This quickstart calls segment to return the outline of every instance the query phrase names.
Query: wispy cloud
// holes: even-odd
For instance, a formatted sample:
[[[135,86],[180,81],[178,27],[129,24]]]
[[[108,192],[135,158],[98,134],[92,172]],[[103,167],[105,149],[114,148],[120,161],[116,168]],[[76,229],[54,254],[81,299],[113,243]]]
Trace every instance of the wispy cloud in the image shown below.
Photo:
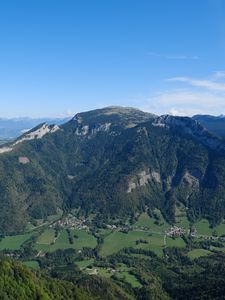
[[[212,94],[208,92],[196,92],[188,90],[182,89],[176,89],[169,91],[169,90],[161,92],[147,99],[145,99],[142,109],[151,112],[158,114],[186,115],[191,116],[195,114],[212,114],[217,115],[225,112],[225,98],[222,96],[217,96]]]
[[[186,83],[192,86],[203,88],[213,91],[218,92],[225,92],[225,83],[220,83],[212,80],[208,80],[194,79],[187,77],[172,77],[174,78],[169,78],[168,81],[177,81],[181,82]]]
[[[172,60],[196,60],[200,58],[197,56],[180,55],[175,55],[161,54],[154,52],[148,52],[148,55],[151,56],[165,59]]]
[[[224,79],[225,77],[225,71],[216,71],[213,73],[213,77],[215,80]]]
[[[153,112],[157,114],[163,114],[168,113],[174,115],[186,115],[191,116],[195,114],[210,114],[217,115],[225,113],[225,82],[221,82],[222,74],[219,74],[219,77],[215,78],[215,73],[210,76],[211,80],[205,79],[196,79],[188,77],[175,77],[166,80],[172,84],[171,88],[160,92],[145,100],[142,108],[148,111]],[[177,82],[183,83],[183,87],[181,88],[177,86]]]

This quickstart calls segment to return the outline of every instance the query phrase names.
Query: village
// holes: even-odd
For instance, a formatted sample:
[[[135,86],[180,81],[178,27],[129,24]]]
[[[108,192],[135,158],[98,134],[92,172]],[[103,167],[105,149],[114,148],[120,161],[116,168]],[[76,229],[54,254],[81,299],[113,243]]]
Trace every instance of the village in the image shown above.
[[[89,231],[89,228],[87,224],[86,225],[86,221],[84,218],[80,219],[79,219],[71,214],[67,215],[69,216],[64,217],[50,225],[49,227],[54,229],[63,228],[83,230]]]

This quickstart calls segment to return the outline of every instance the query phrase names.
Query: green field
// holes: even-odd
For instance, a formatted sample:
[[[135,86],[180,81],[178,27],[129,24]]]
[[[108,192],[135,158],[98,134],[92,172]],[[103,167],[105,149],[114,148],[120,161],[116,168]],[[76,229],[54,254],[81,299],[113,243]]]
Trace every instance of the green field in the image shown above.
[[[161,256],[163,255],[164,241],[164,236],[161,234],[159,234],[153,233],[150,237],[148,233],[146,238],[145,238],[148,242],[148,244],[141,243],[137,245],[135,245],[135,248],[140,248],[146,250],[150,250],[154,252],[159,256]],[[143,237],[144,239],[144,236]]]
[[[195,229],[196,228],[198,236],[199,235],[204,235],[211,236],[213,231],[215,230],[211,228],[210,227],[208,220],[204,219],[202,219],[202,220],[194,224]]]
[[[195,259],[202,256],[206,256],[212,253],[208,250],[202,249],[194,249],[188,252],[188,257],[191,259]]]
[[[142,228],[141,227],[147,228],[153,231],[160,232],[164,231],[169,227],[170,227],[168,223],[164,220],[160,213],[157,210],[157,213],[159,217],[159,224],[154,223],[157,221],[153,218],[150,218],[148,214],[146,213],[142,213],[139,217],[138,221],[133,225],[136,227]]]
[[[104,277],[108,278],[112,276],[112,272],[111,272],[106,268],[98,268],[98,275]]]
[[[180,237],[176,237],[175,239],[168,237],[166,237],[166,243],[167,247],[179,247],[177,248],[185,247],[186,244],[185,244],[184,240]]]
[[[39,269],[40,267],[38,262],[34,260],[30,261],[27,261],[23,262],[23,264],[33,269]]]
[[[191,228],[190,227],[190,224],[186,216],[178,216],[176,219],[176,226],[181,227],[187,229]]]
[[[120,281],[121,279],[129,283],[134,288],[141,288],[142,286],[141,284],[135,276],[126,271],[124,272],[116,273],[116,276]]]
[[[33,234],[34,233],[27,233],[27,234],[11,236],[7,236],[0,241],[0,250],[8,249],[9,250],[19,250],[22,244],[30,238]]]
[[[140,248],[154,251],[157,255],[162,255],[163,243],[163,235],[159,234],[153,234],[151,235],[147,232],[135,230],[127,233],[128,234],[117,231],[113,232],[104,239],[104,242],[100,251],[101,256],[105,256],[110,255],[119,251],[124,248],[131,247]],[[147,241],[147,243],[142,243],[136,244],[136,240],[137,241],[141,239]]]
[[[86,247],[93,248],[97,246],[97,242],[95,237],[92,235],[88,233],[84,230],[71,230],[71,234],[74,235],[78,236],[78,238],[74,238],[74,243],[75,249],[83,249],[81,248]]]
[[[176,226],[181,227],[187,229],[189,229],[190,225],[190,224],[187,218],[187,211],[183,204],[180,203],[180,205],[175,207],[175,212]]]
[[[223,223],[221,224],[215,227],[217,228],[213,229],[217,232],[216,233],[218,236],[225,235],[225,224]]]
[[[94,260],[95,259],[90,259],[86,260],[78,261],[75,262],[80,269],[82,269],[86,268],[91,265],[93,264]]]
[[[83,247],[87,247],[94,248],[97,244],[95,237],[88,233],[84,230],[71,230],[71,235],[73,236],[75,235],[79,238],[74,238],[74,243],[72,244],[69,242],[68,235],[67,231],[64,229],[60,231],[58,236],[54,244],[50,244],[52,243],[52,232],[48,229],[44,232],[44,234],[45,235],[41,237],[42,244],[39,239],[38,243],[36,243],[35,248],[36,250],[40,250],[44,251],[51,252],[55,251],[59,249],[66,249],[71,248],[79,250],[83,248]]]
[[[47,229],[38,237],[37,242],[39,244],[45,244],[49,245],[54,242],[55,234],[55,230],[50,228],[48,229]]]

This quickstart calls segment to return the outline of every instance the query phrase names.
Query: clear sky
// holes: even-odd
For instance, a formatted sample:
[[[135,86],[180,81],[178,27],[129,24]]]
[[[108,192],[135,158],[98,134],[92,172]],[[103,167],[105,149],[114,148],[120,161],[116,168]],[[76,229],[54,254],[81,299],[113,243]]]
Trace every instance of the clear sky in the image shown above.
[[[225,114],[225,0],[72,0],[0,0],[0,117],[25,116],[61,116],[95,108],[111,105],[133,106],[155,113],[191,114],[200,113]]]

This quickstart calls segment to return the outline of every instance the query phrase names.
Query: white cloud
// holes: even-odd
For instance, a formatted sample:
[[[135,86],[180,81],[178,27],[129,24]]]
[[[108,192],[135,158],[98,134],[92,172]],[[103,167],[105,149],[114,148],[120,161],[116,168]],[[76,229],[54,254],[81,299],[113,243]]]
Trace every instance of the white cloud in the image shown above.
[[[221,80],[225,77],[225,72],[219,71],[214,73],[210,76],[207,77],[212,79],[198,79],[187,77],[176,77],[167,79],[167,83],[171,83],[171,86],[165,90],[160,91],[151,96],[151,97],[139,99],[139,108],[145,111],[149,111],[158,115],[167,114],[185,116],[192,116],[196,114],[205,114],[218,115],[225,114],[225,80]],[[178,87],[178,82],[183,83],[183,88]]]
[[[210,80],[204,80],[194,79],[187,77],[172,77],[174,78],[169,78],[168,81],[174,81],[186,83],[192,86],[202,88],[216,92],[225,92],[225,83],[221,83]]]
[[[215,71],[213,74],[213,79],[218,80],[220,79],[224,79],[225,77],[225,71]]]
[[[146,111],[152,112],[156,114],[169,114],[176,115],[191,116],[195,114],[212,114],[216,115],[220,114],[225,113],[225,98],[222,96],[217,96],[211,93],[207,92],[197,92],[188,90],[180,89],[173,89],[175,90],[161,92],[151,98],[145,99],[144,103],[141,108]]]

